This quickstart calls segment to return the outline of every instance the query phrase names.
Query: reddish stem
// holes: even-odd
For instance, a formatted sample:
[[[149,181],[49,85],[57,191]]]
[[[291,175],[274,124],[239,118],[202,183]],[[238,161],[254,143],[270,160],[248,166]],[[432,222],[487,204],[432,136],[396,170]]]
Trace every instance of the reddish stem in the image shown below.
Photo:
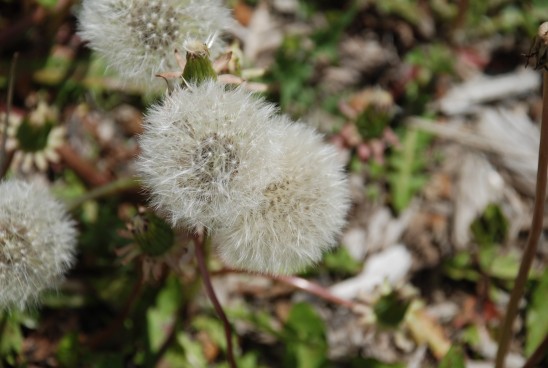
[[[537,247],[543,227],[544,209],[544,204],[546,196],[546,192],[548,168],[548,72],[543,72],[543,103],[542,120],[540,134],[539,154],[537,176],[535,201],[531,228],[526,247],[523,254],[519,270],[512,290],[500,336],[495,365],[496,368],[504,368],[506,355],[512,338],[512,328],[514,320],[518,312],[519,302],[524,292],[530,269],[535,256]]]
[[[218,299],[212,286],[210,274],[207,267],[204,253],[205,241],[205,235],[196,235],[194,238],[195,248],[195,252],[200,273],[208,296],[213,305],[216,312],[223,323],[224,327],[225,336],[227,344],[227,360],[231,368],[237,368],[236,362],[234,357],[232,341],[232,331],[231,326]]]

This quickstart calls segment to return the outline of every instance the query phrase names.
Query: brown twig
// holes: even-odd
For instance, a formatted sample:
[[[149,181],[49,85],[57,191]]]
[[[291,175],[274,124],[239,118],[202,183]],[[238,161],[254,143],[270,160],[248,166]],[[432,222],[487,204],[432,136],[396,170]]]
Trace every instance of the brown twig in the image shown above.
[[[515,317],[518,311],[519,302],[524,292],[525,287],[543,227],[544,203],[546,196],[547,175],[548,161],[548,71],[543,72],[543,105],[539,152],[536,190],[534,210],[533,215],[531,229],[527,243],[521,262],[520,267],[508,305],[502,329],[500,335],[498,348],[495,365],[496,368],[504,368],[505,359],[512,337],[512,328]]]
[[[12,156],[8,155],[6,151],[6,147],[9,123],[13,98],[14,83],[15,77],[15,69],[18,57],[18,53],[15,53],[13,56],[10,68],[9,77],[9,82],[7,99],[6,114],[4,121],[4,126],[1,143],[0,144],[0,179],[3,177],[9,166],[10,159]]]
[[[234,356],[232,341],[232,328],[221,305],[218,300],[212,285],[209,271],[206,264],[204,248],[205,248],[205,244],[206,234],[199,234],[194,237],[195,248],[195,252],[200,273],[208,296],[213,305],[216,312],[223,323],[227,345],[227,360],[231,368],[237,368],[237,365]]]
[[[57,151],[66,165],[72,169],[85,183],[92,187],[102,186],[110,182],[111,180],[110,176],[100,172],[90,163],[81,158],[69,145],[66,144],[57,149]]]
[[[548,353],[548,335],[546,335],[544,339],[535,350],[531,356],[528,359],[523,368],[532,368],[536,367],[543,357],[545,357]]]

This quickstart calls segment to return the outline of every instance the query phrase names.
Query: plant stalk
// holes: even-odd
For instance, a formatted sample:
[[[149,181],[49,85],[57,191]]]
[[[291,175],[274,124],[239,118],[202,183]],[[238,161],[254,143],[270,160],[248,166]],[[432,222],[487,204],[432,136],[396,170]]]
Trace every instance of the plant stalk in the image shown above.
[[[519,301],[523,295],[528,276],[536,251],[542,230],[543,226],[544,204],[546,196],[548,156],[548,72],[543,71],[543,108],[540,135],[539,155],[535,201],[531,229],[527,243],[511,295],[500,336],[495,365],[495,368],[504,368],[506,355],[512,338],[512,329],[513,323],[518,311]]]
[[[223,323],[224,327],[225,336],[227,344],[227,360],[231,368],[237,368],[237,365],[234,356],[232,341],[232,331],[231,326],[221,305],[216,295],[212,285],[210,274],[207,267],[204,249],[206,245],[207,234],[197,235],[194,238],[195,248],[195,252],[200,273],[201,274],[205,289],[208,296],[213,305],[216,312]]]
[[[18,53],[15,53],[13,56],[10,68],[9,77],[9,82],[7,100],[6,113],[4,121],[4,126],[1,143],[0,144],[0,180],[7,171],[7,167],[9,163],[8,155],[6,151],[6,147],[9,123],[10,114],[13,100],[13,94],[15,75],[15,69],[18,57]]]

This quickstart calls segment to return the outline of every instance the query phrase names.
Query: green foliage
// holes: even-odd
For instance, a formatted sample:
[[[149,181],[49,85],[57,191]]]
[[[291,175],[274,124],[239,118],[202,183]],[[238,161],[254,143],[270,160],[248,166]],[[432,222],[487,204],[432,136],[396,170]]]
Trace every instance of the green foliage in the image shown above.
[[[440,363],[438,368],[466,368],[465,360],[465,356],[463,351],[461,347],[456,346],[452,346]]]
[[[15,360],[21,351],[23,343],[23,337],[20,325],[20,315],[16,312],[0,311],[0,366],[2,365],[2,361],[11,365],[15,365]]]
[[[388,181],[390,185],[391,203],[395,211],[399,213],[405,209],[411,201],[413,197],[422,187],[426,183],[427,178],[424,172],[426,164],[426,156],[425,152],[430,142],[431,138],[429,134],[412,129],[408,129],[404,134],[401,148],[397,150],[389,157],[388,162],[389,166]]]
[[[471,230],[474,240],[481,246],[488,246],[494,244],[502,244],[506,239],[508,231],[509,225],[507,220],[499,206],[495,204],[489,204],[484,211],[482,215],[471,224]]]
[[[175,320],[175,315],[179,309],[182,299],[182,289],[177,277],[170,277],[167,281],[164,287],[157,296],[155,306],[148,309],[147,314],[148,338],[150,346],[150,351],[156,352],[164,341],[166,337],[166,327],[172,326]]]
[[[362,262],[356,261],[348,252],[345,247],[339,247],[332,252],[326,253],[324,257],[324,264],[328,269],[330,271],[338,274],[347,275],[353,275],[359,272],[363,266]]]
[[[385,363],[375,359],[367,358],[368,359],[361,358],[357,358],[351,361],[350,367],[353,368],[405,368],[405,365],[401,363]]]
[[[394,328],[398,327],[405,317],[411,301],[401,297],[397,290],[393,290],[384,296],[383,294],[375,304],[373,308],[378,324],[383,327]]]
[[[530,356],[548,333],[548,270],[545,270],[537,285],[533,290],[531,301],[528,307],[526,323],[527,329],[525,349],[525,354]]]
[[[475,256],[467,251],[459,252],[450,259],[444,262],[444,270],[447,275],[454,279],[463,279],[471,281],[478,281],[483,274],[499,280],[510,282],[514,280],[517,275],[520,266],[521,258],[520,254],[514,251],[504,252],[500,245],[506,240],[509,225],[508,221],[498,206],[493,204],[489,204],[484,211],[471,225],[471,231],[474,239],[478,246],[477,252]],[[538,273],[531,271],[530,276],[531,279],[538,277]]]
[[[305,303],[299,303],[293,305],[283,331],[285,337],[286,349],[286,355],[285,366],[299,368],[316,368],[325,367],[327,363],[327,343],[324,323],[311,306]]]

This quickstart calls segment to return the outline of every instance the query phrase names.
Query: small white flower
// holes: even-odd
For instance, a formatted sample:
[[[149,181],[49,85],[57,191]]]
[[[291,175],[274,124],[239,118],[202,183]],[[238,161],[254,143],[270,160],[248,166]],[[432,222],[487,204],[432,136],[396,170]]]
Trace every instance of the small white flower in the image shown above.
[[[277,123],[284,126],[285,130],[281,141],[283,158],[280,172],[274,181],[269,184],[262,193],[259,207],[248,212],[241,212],[236,221],[213,232],[214,241],[222,259],[232,267],[268,273],[294,273],[315,262],[320,260],[323,252],[336,244],[336,238],[345,223],[345,216],[350,204],[346,178],[335,148],[322,142],[322,137],[310,128],[300,123],[292,123],[282,117]]]
[[[198,86],[193,85],[186,89],[178,88],[161,103],[150,109],[145,120],[145,131],[140,140],[142,152],[136,164],[144,182],[150,191],[152,205],[175,226],[184,225],[192,228],[204,226],[213,229],[221,222],[230,223],[238,213],[258,205],[262,190],[277,176],[279,169],[277,162],[280,151],[281,130],[279,125],[274,123],[273,115],[276,109],[272,105],[256,98],[241,87],[229,90],[213,81],[207,81]]]
[[[227,8],[218,0],[166,0],[160,1],[138,0],[84,0],[79,18],[80,36],[90,42],[90,47],[104,56],[109,66],[115,69],[123,79],[137,85],[162,87],[163,83],[153,76],[159,73],[178,69],[173,51],[183,48],[184,41],[189,37],[204,40],[211,35],[221,33],[230,27],[233,21]],[[219,54],[223,46],[222,42],[218,41],[211,44],[211,52],[214,57]]]
[[[74,222],[70,220],[64,206],[54,199],[47,190],[39,185],[18,180],[11,180],[0,183],[0,308],[16,306],[22,309],[28,304],[36,301],[43,290],[55,287],[62,279],[65,272],[73,264],[76,240],[76,233]]]

